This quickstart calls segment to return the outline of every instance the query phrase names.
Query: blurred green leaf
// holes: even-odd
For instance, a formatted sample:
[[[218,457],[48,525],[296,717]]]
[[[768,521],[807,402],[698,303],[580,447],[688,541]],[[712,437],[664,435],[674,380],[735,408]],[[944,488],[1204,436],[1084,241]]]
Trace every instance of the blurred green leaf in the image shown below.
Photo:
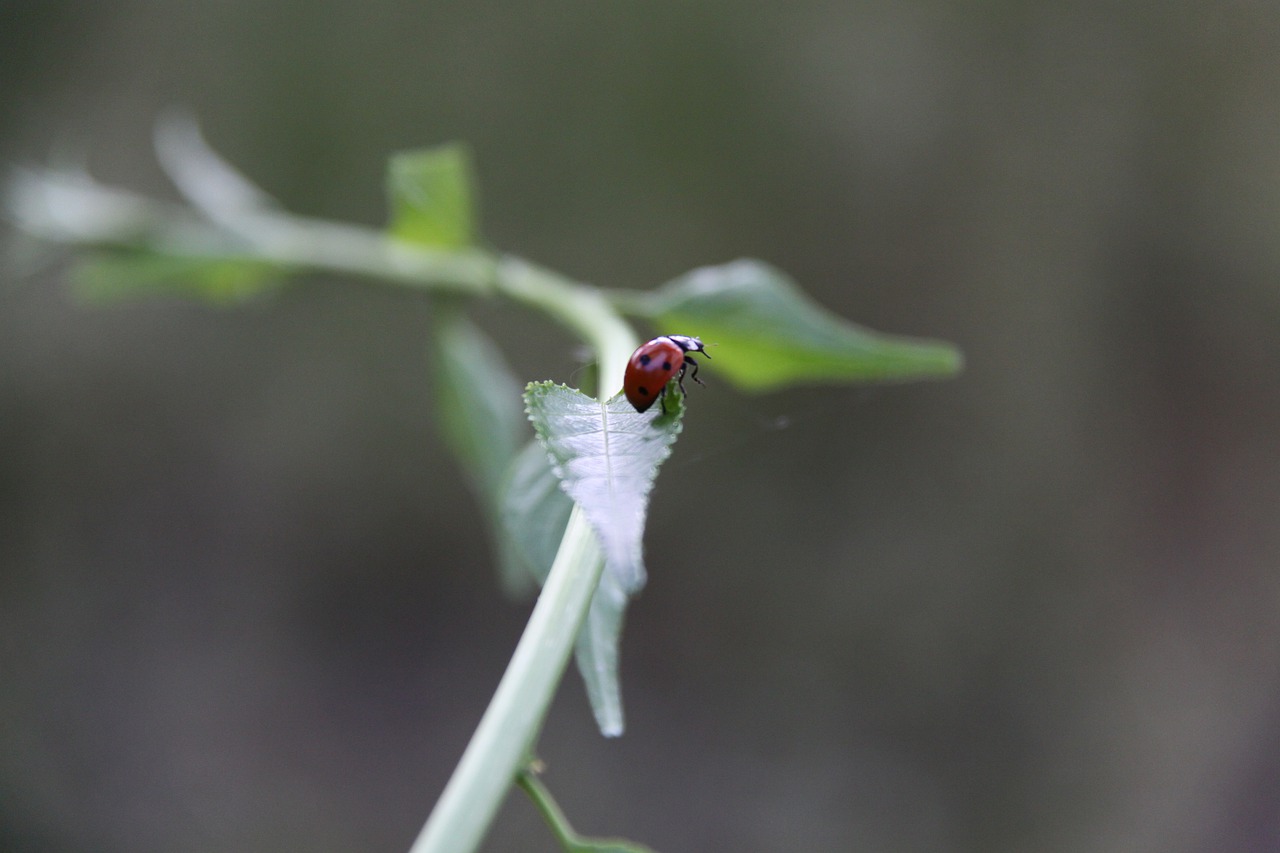
[[[511,462],[524,440],[526,430],[520,384],[495,343],[460,313],[451,311],[437,312],[433,343],[437,385],[437,420],[446,442],[486,498],[494,498]]]
[[[745,259],[724,265],[696,269],[668,283],[645,301],[645,312],[666,332],[698,336],[712,346],[715,370],[746,391],[763,391],[797,383],[905,380],[946,377],[959,371],[963,361],[958,349],[944,342],[887,335],[851,323],[816,304],[784,273],[759,261]]]
[[[562,489],[553,471],[547,452],[537,439],[530,441],[517,455],[510,466],[500,497],[499,510],[504,536],[508,541],[510,551],[517,556],[528,573],[540,585],[544,583],[556,555],[574,503]]]
[[[624,716],[618,668],[620,639],[626,610],[630,595],[617,574],[605,567],[576,641],[575,648],[575,660],[585,685],[592,710],[602,734],[606,737],[619,737],[624,731]]]
[[[474,196],[471,160],[468,149],[460,144],[450,144],[432,148],[403,152],[392,156],[389,163],[387,183],[391,214],[390,233],[395,237],[424,246],[439,248],[460,248],[470,246],[475,239]]]
[[[204,300],[216,304],[236,303],[262,295],[275,287],[286,272],[277,265],[254,259],[159,254],[145,250],[118,250],[90,255],[77,263],[71,271],[71,283],[76,296],[88,302],[110,302],[129,298],[165,295]]]
[[[435,332],[432,339],[436,379],[436,421],[446,444],[465,470],[488,515],[504,584],[510,593],[520,593],[529,589],[528,576],[519,555],[512,552],[513,541],[503,522],[503,503],[509,490],[503,486],[526,432],[519,384],[495,343],[459,312],[443,308],[436,315]]]
[[[532,382],[524,392],[528,413],[562,490],[580,505],[601,542],[607,565],[578,639],[577,659],[597,721],[606,737],[622,734],[623,718],[619,684],[617,679],[618,643],[628,598],[643,585],[642,539],[649,496],[659,465],[666,459],[682,427],[683,399],[675,395],[664,415],[657,410],[637,414],[621,395],[603,403],[564,386]]]
[[[275,200],[208,144],[194,115],[182,109],[170,109],[157,119],[153,138],[159,163],[181,194],[198,210],[215,222],[224,222],[259,211],[278,207]]]

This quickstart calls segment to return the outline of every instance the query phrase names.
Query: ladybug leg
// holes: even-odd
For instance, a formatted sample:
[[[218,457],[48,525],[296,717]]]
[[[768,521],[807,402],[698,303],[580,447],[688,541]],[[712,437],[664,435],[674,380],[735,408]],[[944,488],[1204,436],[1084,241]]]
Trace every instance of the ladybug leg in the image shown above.
[[[694,359],[687,357],[681,367],[677,379],[682,395],[688,394],[683,384],[683,380],[689,367],[692,366],[692,371],[689,375],[696,383],[705,387],[705,384],[697,377],[698,369],[698,364]]]
[[[662,414],[664,415],[668,412],[665,407],[665,399],[667,391],[667,387],[665,384],[659,394],[658,398],[659,400]]]
[[[698,362],[690,357],[686,356],[686,365],[692,365],[692,370],[691,377],[693,381],[702,386],[706,387],[704,383],[698,378]]]

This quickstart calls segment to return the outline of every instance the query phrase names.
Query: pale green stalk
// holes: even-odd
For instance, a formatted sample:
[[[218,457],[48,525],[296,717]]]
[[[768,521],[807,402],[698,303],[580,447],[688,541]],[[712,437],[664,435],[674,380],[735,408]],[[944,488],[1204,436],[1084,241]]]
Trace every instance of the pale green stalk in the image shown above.
[[[410,853],[470,853],[477,848],[512,782],[529,757],[603,570],[603,557],[596,537],[579,508],[575,507],[543,590],[504,676],[461,760]],[[605,399],[621,386],[626,361],[637,342],[634,334],[595,289],[569,282],[559,275],[511,257],[498,266],[497,289],[506,296],[544,310],[592,344],[600,366],[600,399]]]
[[[528,757],[573,648],[575,639],[600,577],[603,561],[597,539],[579,509],[575,507],[549,576],[513,656],[490,703],[453,774],[414,845],[410,853],[469,853],[478,847],[507,791]]]

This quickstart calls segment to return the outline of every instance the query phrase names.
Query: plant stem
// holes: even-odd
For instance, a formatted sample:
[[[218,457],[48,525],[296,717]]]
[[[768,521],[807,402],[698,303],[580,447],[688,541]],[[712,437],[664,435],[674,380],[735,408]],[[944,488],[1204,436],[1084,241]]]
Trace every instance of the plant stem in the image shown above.
[[[555,318],[589,344],[596,354],[600,378],[596,396],[603,401],[621,388],[626,363],[639,342],[634,332],[619,315],[599,289],[570,281],[563,276],[513,256],[506,256],[498,263],[496,285],[500,294],[534,307]]]
[[[510,663],[459,764],[411,850],[411,853],[469,853],[477,848],[521,765],[526,761],[569,658],[578,630],[599,580],[603,562],[598,542],[580,510],[575,507],[553,566]]]
[[[603,556],[596,537],[580,509],[575,506],[543,590],[497,690],[448,784],[410,853],[469,853],[477,847],[522,764],[527,760],[595,592],[603,567]],[[498,264],[496,281],[498,293],[546,312],[591,344],[598,357],[601,400],[621,385],[623,370],[636,341],[635,334],[594,288],[570,282],[560,275],[510,256]]]
[[[516,783],[529,797],[564,850],[579,853],[590,851],[597,853],[655,853],[648,846],[620,838],[597,838],[584,836],[576,832],[549,790],[538,775],[539,761],[533,760],[517,774]]]
[[[573,829],[567,818],[550,792],[530,766],[517,773],[516,783],[525,791],[541,814],[550,829],[562,846],[569,847],[579,843],[577,834]]]
[[[390,237],[368,228],[274,213],[255,213],[242,217],[245,234],[253,234],[254,249],[262,258],[286,265],[306,266],[379,278],[407,285],[471,295],[491,295],[496,259],[489,253],[479,250],[434,250]]]
[[[18,227],[37,237],[70,245],[135,248],[140,246],[181,257],[238,258],[262,260],[292,269],[312,269],[354,274],[424,289],[484,296],[493,294],[496,256],[478,249],[440,250],[397,240],[376,229],[298,216],[273,208],[250,208],[214,222],[185,208],[104,185],[81,173],[45,169],[16,171],[4,194],[5,211]]]

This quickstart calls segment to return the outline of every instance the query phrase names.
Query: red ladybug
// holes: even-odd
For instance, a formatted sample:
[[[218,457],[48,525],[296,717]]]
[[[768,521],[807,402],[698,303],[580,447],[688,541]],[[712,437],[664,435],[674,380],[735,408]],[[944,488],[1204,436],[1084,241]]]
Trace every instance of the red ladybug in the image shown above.
[[[640,346],[630,358],[624,377],[624,392],[627,399],[637,411],[643,413],[657,400],[664,398],[668,383],[674,378],[684,394],[683,378],[687,369],[692,366],[691,378],[700,385],[704,384],[697,377],[698,363],[690,354],[697,352],[710,358],[700,338],[681,335],[665,335],[654,339]],[[662,409],[665,413],[665,400]]]

